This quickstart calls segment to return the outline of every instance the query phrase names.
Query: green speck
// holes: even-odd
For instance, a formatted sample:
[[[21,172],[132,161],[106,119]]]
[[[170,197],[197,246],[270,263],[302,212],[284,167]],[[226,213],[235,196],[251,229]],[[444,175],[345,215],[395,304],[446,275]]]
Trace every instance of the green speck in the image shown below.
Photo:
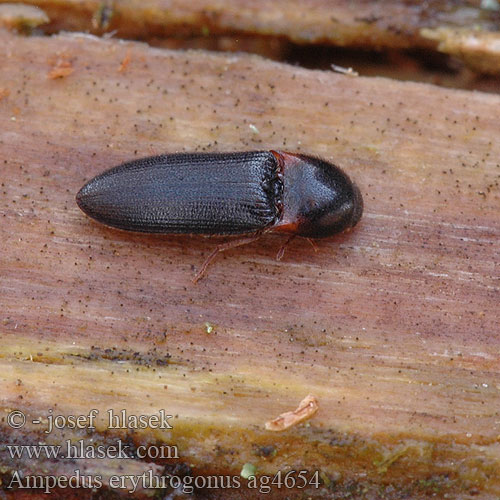
[[[320,477],[323,482],[324,486],[327,488],[329,488],[331,481],[327,474],[323,471],[320,471]]]
[[[249,127],[251,131],[255,134],[259,134],[260,133],[258,128],[253,124],[249,124]]]
[[[389,454],[385,457],[380,460],[376,460],[373,462],[376,467],[379,474],[385,474],[390,466],[395,462],[401,457],[407,453],[408,447],[404,447],[396,451]]]
[[[249,479],[251,477],[256,475],[256,468],[253,464],[249,463],[245,463],[242,468],[242,469],[239,475],[245,479]]]
[[[208,322],[205,323],[206,332],[207,334],[211,334],[214,330],[214,325]]]
[[[209,30],[208,26],[203,26],[201,30],[202,35],[205,36],[209,36],[210,34],[210,28]]]

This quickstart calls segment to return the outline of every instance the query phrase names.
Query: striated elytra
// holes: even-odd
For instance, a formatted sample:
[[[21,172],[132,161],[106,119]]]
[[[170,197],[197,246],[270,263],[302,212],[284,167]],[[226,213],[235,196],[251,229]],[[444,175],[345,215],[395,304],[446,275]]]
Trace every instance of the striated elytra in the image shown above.
[[[181,153],[160,155],[131,161],[110,169],[92,179],[78,192],[76,199],[79,207],[90,217],[106,225],[125,230],[150,233],[175,233],[217,235],[257,235],[267,231],[279,231],[309,238],[324,238],[354,227],[360,219],[363,211],[363,201],[359,189],[341,169],[332,164],[314,157],[280,151],[252,151],[229,153]]]
[[[362,214],[363,204],[359,189],[339,167],[314,157],[275,151],[256,151],[232,153],[187,153],[160,155],[128,162],[106,171],[89,181],[78,193],[76,199],[79,207],[89,216],[106,225],[126,230],[151,233],[185,233],[214,235],[247,234],[266,230],[281,231],[312,238],[327,237],[355,226]]]

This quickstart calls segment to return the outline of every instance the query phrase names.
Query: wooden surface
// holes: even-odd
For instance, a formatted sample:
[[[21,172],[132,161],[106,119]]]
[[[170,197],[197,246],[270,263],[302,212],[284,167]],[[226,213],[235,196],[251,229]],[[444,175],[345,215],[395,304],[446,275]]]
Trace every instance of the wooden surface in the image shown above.
[[[438,50],[444,53],[452,55],[463,60],[470,68],[479,73],[499,75],[500,71],[500,34],[498,32],[486,32],[475,29],[461,29],[439,28],[437,29],[425,29],[421,31],[422,36],[439,42],[438,46]]]
[[[454,498],[494,498],[500,494],[499,392],[500,198],[499,96],[446,89],[379,78],[358,78],[277,64],[254,56],[165,51],[140,44],[67,35],[50,38],[23,38],[0,33],[0,155],[1,163],[0,232],[0,406],[4,415],[17,408],[27,415],[28,424],[16,432],[1,420],[2,441],[29,444],[88,438],[87,432],[67,429],[45,435],[31,419],[49,414],[78,415],[100,410],[92,442],[109,442],[124,436],[136,444],[174,443],[181,457],[170,464],[187,464],[195,474],[239,474],[243,463],[253,463],[261,475],[294,469],[320,470],[331,494],[380,495],[391,498],[449,494]],[[130,235],[94,224],[75,207],[74,194],[88,178],[125,160],[156,153],[180,151],[217,151],[272,148],[324,156],[346,169],[362,189],[366,211],[358,228],[350,234],[316,243],[316,252],[306,240],[294,240],[279,263],[274,258],[284,239],[270,235],[253,244],[229,252],[214,263],[205,279],[193,286],[191,279],[215,243],[209,238]],[[122,434],[107,429],[104,417],[109,408],[139,415],[165,410],[175,416],[172,430],[143,430]],[[308,422],[280,433],[265,431],[265,422],[295,408],[308,393],[318,398],[319,412]],[[3,480],[17,467],[32,473],[66,474],[70,465],[67,460],[12,460],[0,449]],[[80,460],[81,470],[131,473],[150,468],[152,461],[128,460],[123,462]],[[327,494],[312,488],[307,495]]]
[[[152,37],[173,38],[220,34],[268,36],[290,40],[300,44],[322,43],[371,49],[388,48],[437,48],[462,60],[476,71],[498,75],[500,63],[500,8],[496,0],[420,1],[383,0],[375,2],[363,0],[352,1],[340,0],[185,0],[119,0],[115,1],[77,0],[26,0],[25,3],[38,6],[48,14],[50,21],[44,28],[47,32],[70,31],[88,31],[99,34],[112,32],[116,37],[147,39]]]

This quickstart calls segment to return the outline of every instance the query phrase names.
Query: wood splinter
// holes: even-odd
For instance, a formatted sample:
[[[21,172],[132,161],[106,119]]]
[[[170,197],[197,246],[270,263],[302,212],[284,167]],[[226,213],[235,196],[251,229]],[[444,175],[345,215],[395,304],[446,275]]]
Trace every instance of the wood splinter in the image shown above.
[[[291,427],[312,417],[317,412],[319,407],[317,398],[312,395],[307,395],[300,403],[296,410],[283,413],[274,419],[265,423],[266,430],[275,431],[282,431]]]

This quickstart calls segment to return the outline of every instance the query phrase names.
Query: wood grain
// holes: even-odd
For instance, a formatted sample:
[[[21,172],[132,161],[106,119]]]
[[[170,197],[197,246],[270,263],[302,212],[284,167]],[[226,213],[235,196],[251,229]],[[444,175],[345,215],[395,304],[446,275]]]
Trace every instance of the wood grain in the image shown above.
[[[423,2],[415,0],[352,1],[335,0],[191,0],[187,2],[183,0],[27,0],[23,3],[39,6],[50,16],[50,22],[44,28],[47,32],[80,31],[99,34],[111,32],[122,38],[148,39],[152,37],[171,38],[214,35],[267,36],[286,39],[301,44],[327,44],[374,49],[387,48],[438,48],[462,60],[476,71],[498,74],[499,60],[498,46],[500,38],[500,12],[497,1],[483,2],[476,0],[434,0]]]
[[[49,38],[22,38],[0,32],[0,157],[2,171],[0,209],[0,333],[0,405],[5,415],[15,408],[27,414],[28,424],[16,433],[1,420],[3,441],[28,444],[90,437],[67,428],[48,436],[30,420],[47,414],[80,415],[99,409],[93,442],[109,442],[123,437],[137,444],[177,444],[181,458],[168,461],[170,468],[183,464],[195,474],[239,474],[244,463],[254,463],[260,475],[295,469],[319,470],[327,487],[307,489],[310,496],[383,491],[387,498],[422,497],[437,492],[461,499],[479,493],[484,499],[500,495],[499,401],[500,199],[499,96],[443,89],[427,85],[306,70],[250,56],[159,50],[142,44],[68,35]],[[135,235],[104,228],[87,219],[77,208],[73,196],[88,178],[125,160],[160,152],[263,149],[274,148],[319,155],[344,167],[363,190],[366,209],[360,226],[350,234],[317,243],[316,252],[306,240],[293,241],[280,263],[274,257],[283,240],[278,236],[265,236],[259,242],[227,253],[212,266],[207,277],[194,286],[190,280],[214,245],[213,239]],[[174,415],[173,430],[110,431],[104,418],[108,409],[125,409],[131,414],[156,414],[161,408]],[[264,430],[265,422],[295,408],[308,393],[318,398],[319,411],[310,421],[278,434]],[[67,460],[10,461],[5,449],[0,451],[2,471],[7,476],[17,468],[67,475]],[[130,460],[120,466],[132,473],[166,461]],[[112,471],[114,463],[88,460],[82,467]],[[74,69],[60,78],[53,78],[55,66]]]
[[[498,11],[493,8],[481,8],[480,1],[441,1],[435,0],[423,3],[418,1],[384,0],[380,2],[335,0],[276,0],[272,2],[265,0],[194,0],[187,2],[180,0],[122,0],[118,1],[70,0],[59,2],[52,0],[28,0],[22,3],[37,5],[46,11],[51,19],[50,29],[103,32],[118,29],[117,35],[123,37],[174,36],[207,34],[248,33],[265,35],[282,36],[300,43],[333,43],[341,45],[395,47],[409,47],[416,43],[425,45],[425,39],[421,38],[419,32],[422,28],[455,27],[468,27],[490,31],[498,31],[500,19]]]

